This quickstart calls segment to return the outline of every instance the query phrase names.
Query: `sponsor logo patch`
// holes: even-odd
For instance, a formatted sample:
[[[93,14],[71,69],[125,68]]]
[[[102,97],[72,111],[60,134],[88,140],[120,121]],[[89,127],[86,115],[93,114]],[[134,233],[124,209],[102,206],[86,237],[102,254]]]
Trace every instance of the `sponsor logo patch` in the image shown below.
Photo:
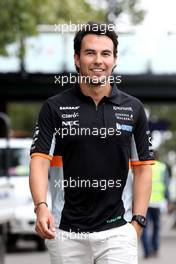
[[[79,126],[79,121],[77,120],[72,120],[68,121],[62,121],[62,126]]]
[[[120,120],[133,121],[133,114],[119,113],[115,113],[115,115],[116,119]]]
[[[71,118],[75,118],[79,117],[79,113],[77,112],[72,113],[74,114],[62,114],[62,118],[64,119]]]
[[[63,106],[58,108],[61,110],[77,110],[81,107],[79,106]]]
[[[129,132],[132,132],[133,128],[133,126],[129,125],[116,123],[116,128],[117,130],[121,130]]]
[[[133,108],[129,106],[130,107],[125,107],[113,106],[113,110],[117,111],[115,110],[124,111],[133,111]]]

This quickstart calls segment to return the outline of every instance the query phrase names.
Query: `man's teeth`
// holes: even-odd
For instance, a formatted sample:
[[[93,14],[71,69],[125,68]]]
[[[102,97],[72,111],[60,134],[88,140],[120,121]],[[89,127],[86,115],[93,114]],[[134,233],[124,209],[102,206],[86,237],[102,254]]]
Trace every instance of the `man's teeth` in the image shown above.
[[[104,70],[100,69],[93,69],[94,72],[102,72]]]

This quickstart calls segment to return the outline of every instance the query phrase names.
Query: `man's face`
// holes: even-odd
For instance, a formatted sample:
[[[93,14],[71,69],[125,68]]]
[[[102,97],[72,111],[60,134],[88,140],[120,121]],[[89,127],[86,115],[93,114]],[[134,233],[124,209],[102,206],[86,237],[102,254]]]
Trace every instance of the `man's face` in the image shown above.
[[[105,81],[112,73],[113,67],[115,66],[116,62],[116,57],[114,57],[113,50],[113,43],[111,39],[109,37],[100,35],[88,34],[82,39],[80,54],[80,56],[79,56],[75,53],[74,60],[75,58],[75,63],[79,69],[79,74],[82,76],[89,76],[90,78],[90,82],[96,85],[101,83],[99,82],[103,80]]]

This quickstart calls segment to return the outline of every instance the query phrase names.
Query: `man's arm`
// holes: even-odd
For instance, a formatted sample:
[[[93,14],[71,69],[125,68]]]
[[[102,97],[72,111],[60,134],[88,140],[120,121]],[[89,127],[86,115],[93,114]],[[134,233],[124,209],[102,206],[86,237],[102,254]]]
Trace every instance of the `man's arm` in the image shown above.
[[[152,186],[152,170],[151,165],[139,165],[137,166],[133,166],[134,179],[133,180],[133,207],[132,212],[133,210],[133,215],[141,215],[145,216],[147,212],[148,206],[148,205],[150,198]],[[135,221],[132,221],[132,222],[137,232],[139,238],[142,230],[142,229],[139,224]]]
[[[30,166],[30,170],[29,183],[34,203],[36,205],[41,202],[46,202],[47,193],[48,185],[48,171],[50,163],[51,162],[47,159],[42,157],[34,157],[31,159]],[[55,237],[54,219],[52,215],[45,204],[39,204],[41,205],[37,207],[36,213],[37,217],[36,226],[36,232],[43,238],[51,239]]]

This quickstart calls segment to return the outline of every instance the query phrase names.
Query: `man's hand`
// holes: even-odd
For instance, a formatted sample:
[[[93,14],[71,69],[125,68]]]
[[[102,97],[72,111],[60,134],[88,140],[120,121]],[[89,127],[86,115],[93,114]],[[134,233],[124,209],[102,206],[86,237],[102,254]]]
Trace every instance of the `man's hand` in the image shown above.
[[[44,239],[54,239],[56,235],[55,227],[54,222],[54,218],[52,214],[50,212],[46,206],[39,206],[36,213],[37,217],[35,229],[39,236],[43,238]]]
[[[132,221],[131,223],[135,229],[137,234],[138,239],[140,239],[142,231],[143,228],[135,221]]]

